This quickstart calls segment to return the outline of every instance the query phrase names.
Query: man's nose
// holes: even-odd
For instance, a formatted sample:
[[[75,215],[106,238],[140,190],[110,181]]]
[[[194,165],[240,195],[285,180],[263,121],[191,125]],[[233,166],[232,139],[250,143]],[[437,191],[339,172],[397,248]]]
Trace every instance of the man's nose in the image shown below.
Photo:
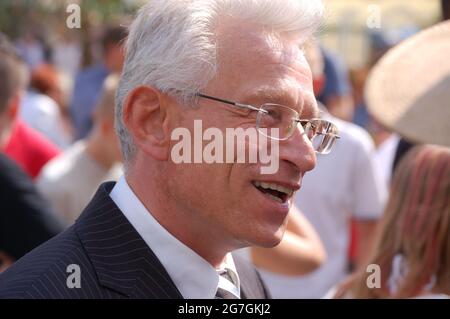
[[[280,160],[289,162],[297,169],[301,172],[311,171],[315,166],[317,160],[316,155],[311,142],[307,136],[299,124],[292,136],[286,140],[280,141]]]

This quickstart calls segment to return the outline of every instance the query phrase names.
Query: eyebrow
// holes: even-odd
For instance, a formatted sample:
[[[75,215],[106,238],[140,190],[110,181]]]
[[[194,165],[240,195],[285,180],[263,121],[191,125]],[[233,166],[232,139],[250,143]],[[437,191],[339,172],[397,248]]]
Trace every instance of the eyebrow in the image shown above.
[[[321,112],[318,106],[317,100],[314,95],[311,97],[305,97],[305,101],[303,109],[303,113],[306,113],[310,116],[305,116],[308,118],[320,118],[320,114]]]
[[[255,91],[251,92],[246,96],[244,98],[242,102],[245,103],[274,103],[283,105],[288,106],[297,110],[296,105],[298,102],[290,95],[286,94],[279,90],[275,90],[269,87],[270,88],[261,88]]]
[[[303,97],[300,101],[296,101],[291,95],[284,93],[280,90],[275,90],[269,87],[270,88],[261,88],[253,92],[251,92],[243,99],[242,103],[252,104],[259,103],[271,103],[284,105],[293,109],[299,113],[302,118],[319,118],[319,110],[314,96],[314,101],[311,101],[311,98],[307,96],[303,96]],[[299,102],[303,104],[299,106]]]

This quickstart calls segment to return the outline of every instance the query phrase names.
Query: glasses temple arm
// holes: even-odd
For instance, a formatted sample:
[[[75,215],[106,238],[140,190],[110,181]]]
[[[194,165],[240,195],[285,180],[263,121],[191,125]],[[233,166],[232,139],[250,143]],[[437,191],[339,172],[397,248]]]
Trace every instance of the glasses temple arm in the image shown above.
[[[234,102],[227,100],[215,97],[214,97],[200,93],[196,93],[197,96],[212,100],[223,103],[231,105],[242,108],[246,108],[251,110],[265,113],[269,113],[265,110],[262,110],[258,108],[251,105]]]

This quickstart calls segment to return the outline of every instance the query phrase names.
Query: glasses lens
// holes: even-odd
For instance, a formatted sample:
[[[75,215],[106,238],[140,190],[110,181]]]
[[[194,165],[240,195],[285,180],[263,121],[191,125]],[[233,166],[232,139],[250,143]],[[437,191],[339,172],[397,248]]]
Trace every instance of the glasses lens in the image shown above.
[[[336,138],[333,136],[328,134],[322,135],[317,134],[312,140],[312,144],[315,151],[320,154],[329,154],[336,141]]]
[[[265,104],[261,106],[261,110],[258,114],[257,119],[257,128],[260,133],[268,137],[277,139],[284,140],[290,137],[296,128],[297,123],[294,119],[298,119],[298,113],[288,107],[276,104]]]
[[[310,125],[312,130],[314,130],[314,134],[311,140],[314,149],[317,153],[322,154],[328,154],[331,150],[335,143],[337,139],[337,135],[338,131],[337,127],[333,123],[323,120],[316,119],[310,121]]]
[[[312,125],[311,121],[305,120],[301,120],[301,122],[300,122],[303,128],[304,132],[309,140],[312,141],[315,136],[317,131],[317,127],[313,125]]]
[[[270,138],[281,140],[288,139],[294,132],[297,127],[299,117],[297,112],[290,108],[282,105],[274,104],[265,104],[261,106],[260,111],[257,116],[257,128],[260,133]],[[311,120],[301,120],[300,122],[305,134],[311,142],[315,151],[320,154],[328,154],[338,139],[338,129],[334,124],[325,120],[317,119],[313,119]]]

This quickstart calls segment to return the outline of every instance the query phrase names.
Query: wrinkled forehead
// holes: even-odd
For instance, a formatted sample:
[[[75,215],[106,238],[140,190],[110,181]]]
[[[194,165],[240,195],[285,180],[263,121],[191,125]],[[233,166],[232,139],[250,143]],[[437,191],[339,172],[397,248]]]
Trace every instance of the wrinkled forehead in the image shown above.
[[[251,61],[256,62],[282,62],[288,64],[304,58],[303,52],[300,48],[303,41],[301,40],[300,35],[296,37],[276,33],[250,22],[240,21],[233,20],[233,21],[224,22],[215,29],[216,41],[218,48],[217,52],[219,61],[232,63],[247,62]]]
[[[243,22],[225,26],[217,31],[217,42],[218,48],[217,52],[218,72],[214,84],[216,88],[215,93],[244,102],[275,102],[287,104],[291,106],[301,106],[306,101],[311,107],[315,107],[315,101],[313,96],[311,71],[300,46],[301,41],[281,35],[272,33],[252,24]],[[277,99],[264,99],[263,91],[277,92],[277,94],[272,93],[268,95],[277,96]],[[241,99],[250,97],[245,101]],[[251,92],[259,92],[255,95]]]

